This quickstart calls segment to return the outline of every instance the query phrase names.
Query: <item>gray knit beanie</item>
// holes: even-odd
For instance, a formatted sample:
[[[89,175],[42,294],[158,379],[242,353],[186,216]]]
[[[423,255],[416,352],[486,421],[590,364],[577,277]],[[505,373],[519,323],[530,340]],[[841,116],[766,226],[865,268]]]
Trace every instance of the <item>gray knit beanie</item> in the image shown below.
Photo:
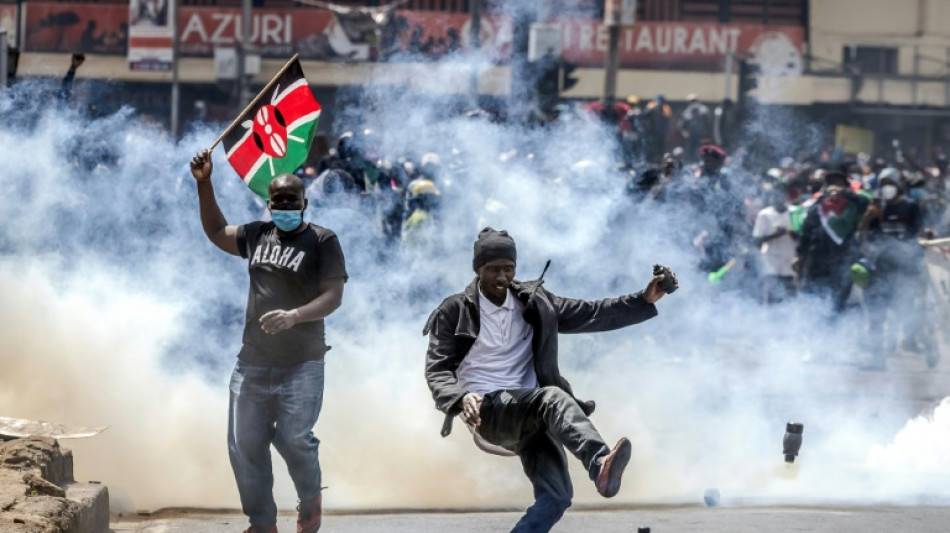
[[[501,258],[508,259],[516,263],[516,249],[514,239],[508,235],[507,231],[497,231],[489,227],[485,227],[479,234],[477,239],[474,244],[473,269],[476,271],[485,264],[493,260]]]

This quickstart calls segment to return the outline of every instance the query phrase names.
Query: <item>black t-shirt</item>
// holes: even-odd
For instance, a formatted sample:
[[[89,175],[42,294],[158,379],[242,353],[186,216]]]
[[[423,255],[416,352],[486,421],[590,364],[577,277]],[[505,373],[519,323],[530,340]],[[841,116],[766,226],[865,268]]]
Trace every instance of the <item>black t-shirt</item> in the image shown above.
[[[279,235],[274,222],[254,222],[238,227],[238,247],[242,257],[249,259],[249,273],[250,283],[243,343],[239,358],[243,362],[256,365],[287,366],[310,360],[321,360],[327,350],[324,335],[324,320],[300,323],[289,329],[273,335],[262,332],[259,320],[264,313],[277,309],[290,310],[312,301],[319,295],[318,286],[320,281],[333,278],[347,278],[343,254],[337,237],[332,231],[314,224],[307,224],[303,229],[292,234]]]

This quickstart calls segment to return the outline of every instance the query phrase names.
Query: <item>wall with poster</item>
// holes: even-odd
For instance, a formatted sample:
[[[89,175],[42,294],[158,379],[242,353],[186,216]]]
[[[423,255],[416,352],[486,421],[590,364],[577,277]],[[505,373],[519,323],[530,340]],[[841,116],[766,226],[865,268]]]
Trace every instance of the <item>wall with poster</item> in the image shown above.
[[[34,52],[57,52],[70,53],[77,52],[125,55],[127,46],[129,15],[129,6],[125,4],[106,4],[100,5],[29,2],[22,5],[25,12],[25,34],[24,50]]]
[[[369,38],[360,22],[337,17],[329,11],[316,9],[255,9],[251,24],[251,38],[264,58],[283,58],[299,52],[304,59],[335,61],[405,61],[434,60],[468,48],[470,22],[467,14],[400,10],[381,32],[379,42]],[[751,54],[763,67],[763,72],[770,75],[799,74],[805,32],[799,27],[738,24],[724,25],[697,23],[646,23],[622,30],[620,44],[620,63],[622,67],[704,71],[719,71],[727,53]],[[126,5],[26,2],[26,51],[126,54],[130,11]],[[212,57],[214,48],[235,46],[240,24],[240,9],[183,6],[179,15],[180,51],[183,56]],[[597,20],[561,19],[563,57],[584,67],[602,67],[606,52],[608,30]],[[495,64],[506,64],[511,57],[512,22],[502,14],[483,17],[481,46]]]

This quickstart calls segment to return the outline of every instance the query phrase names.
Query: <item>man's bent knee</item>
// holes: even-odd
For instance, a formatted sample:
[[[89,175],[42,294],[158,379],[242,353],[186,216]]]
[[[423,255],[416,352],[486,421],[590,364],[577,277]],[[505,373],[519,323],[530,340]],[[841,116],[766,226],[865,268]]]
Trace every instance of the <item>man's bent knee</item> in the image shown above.
[[[575,402],[574,398],[564,390],[556,386],[545,386],[540,389],[543,397],[545,401],[556,402],[566,402],[564,401]]]

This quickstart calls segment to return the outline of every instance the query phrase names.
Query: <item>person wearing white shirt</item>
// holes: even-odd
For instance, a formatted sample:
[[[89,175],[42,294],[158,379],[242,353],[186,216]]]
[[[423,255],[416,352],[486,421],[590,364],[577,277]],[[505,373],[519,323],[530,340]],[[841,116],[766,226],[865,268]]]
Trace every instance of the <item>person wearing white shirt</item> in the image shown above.
[[[763,299],[766,304],[779,302],[794,294],[795,288],[794,284],[795,274],[792,266],[795,258],[796,250],[796,242],[790,214],[784,192],[777,190],[772,190],[767,199],[768,205],[758,212],[754,225],[752,235],[759,247],[760,255],[760,267],[763,280]]]
[[[630,441],[622,437],[611,450],[589,419],[595,402],[578,400],[558,367],[557,334],[608,331],[644,321],[658,314],[654,304],[666,293],[658,286],[665,276],[655,275],[643,291],[614,298],[592,301],[561,298],[542,288],[542,279],[527,282],[515,281],[516,251],[514,241],[506,232],[485,228],[475,241],[473,267],[478,277],[462,292],[449,297],[430,315],[423,333],[430,335],[426,364],[426,378],[437,407],[446,414],[441,435],[449,435],[454,417],[459,416],[472,432],[479,448],[502,455],[517,455],[534,489],[535,501],[512,531],[517,532],[549,531],[571,504],[573,489],[569,475],[565,449],[581,461],[600,495],[611,498],[619,492],[621,477],[632,453]]]

